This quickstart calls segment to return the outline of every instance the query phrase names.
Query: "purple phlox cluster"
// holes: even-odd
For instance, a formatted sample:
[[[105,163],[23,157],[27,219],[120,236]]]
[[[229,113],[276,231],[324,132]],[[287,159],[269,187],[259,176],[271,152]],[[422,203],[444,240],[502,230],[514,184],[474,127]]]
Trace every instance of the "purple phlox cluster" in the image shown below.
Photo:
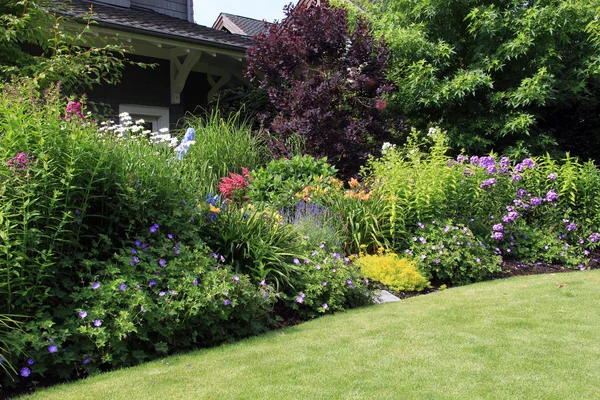
[[[553,181],[557,179],[557,175],[554,173],[552,173],[548,175],[547,178],[547,179],[552,180],[553,180]]]
[[[84,116],[82,112],[82,105],[80,102],[70,101],[67,105],[65,111],[65,118],[68,122],[69,121],[71,120],[73,116],[75,116],[79,118],[84,118]]]
[[[528,210],[530,207],[530,205],[526,203],[519,199],[516,199],[513,201],[516,207],[522,208],[526,210]]]
[[[304,301],[305,295],[302,291],[301,293],[300,291],[299,296],[296,297],[295,301],[298,303],[302,304]]]
[[[159,224],[156,223],[151,226],[150,226],[149,230],[152,234],[153,233],[157,232],[159,228]]]
[[[94,282],[91,287],[92,287],[93,290],[95,290],[99,288],[100,287],[100,283],[98,282]]]
[[[479,161],[479,157],[475,155],[473,156],[471,156],[469,160],[471,164],[476,165],[478,165]]]
[[[508,174],[509,172],[510,161],[508,157],[502,157],[499,163],[499,173],[502,174]]]
[[[498,240],[503,240],[503,233],[500,231],[494,231],[490,237],[493,239]]]
[[[475,176],[475,173],[468,167],[466,167],[463,172],[463,175],[466,177],[470,177]],[[464,183],[464,180],[460,181]]]
[[[500,232],[504,230],[504,227],[502,223],[498,223],[498,224],[493,225],[493,231],[498,232]]]
[[[547,193],[545,199],[543,199],[547,202],[552,202],[558,199],[558,193],[553,189]]]
[[[593,243],[597,243],[600,239],[600,233],[596,232],[597,233],[593,233],[588,237],[589,241]]]
[[[510,223],[516,220],[519,216],[519,214],[518,213],[514,211],[510,211],[508,214],[502,217],[502,221],[506,223]]]
[[[494,157],[492,156],[487,156],[483,157],[479,157],[478,165],[486,170],[486,174],[488,175],[495,174],[497,171],[496,162]]]
[[[468,159],[469,158],[461,154],[457,156],[456,162],[460,164],[464,164]]]
[[[526,190],[521,188],[522,189],[518,189],[516,195],[521,199],[523,199],[528,194]]]
[[[578,241],[579,244],[584,244],[585,242],[583,238],[579,238]]]
[[[530,199],[530,204],[533,206],[538,206],[543,203],[543,199],[539,197],[534,197]]]
[[[481,182],[480,187],[480,188],[485,189],[487,189],[491,187],[497,183],[496,179],[495,178],[491,178]]]
[[[98,319],[96,319],[95,321],[94,319],[93,325],[96,327],[100,327],[102,325],[102,321]]]
[[[570,232],[576,229],[577,225],[574,223],[573,222],[569,223],[566,227],[566,229],[569,233]]]
[[[511,178],[511,182],[520,181],[522,180],[522,176],[518,174],[512,174],[510,180]]]

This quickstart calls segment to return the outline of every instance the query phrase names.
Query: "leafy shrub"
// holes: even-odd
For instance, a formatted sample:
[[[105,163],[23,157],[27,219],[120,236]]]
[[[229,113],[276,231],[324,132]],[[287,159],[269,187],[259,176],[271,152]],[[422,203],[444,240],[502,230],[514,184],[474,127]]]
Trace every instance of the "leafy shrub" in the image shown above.
[[[296,194],[301,191],[308,185],[319,182],[326,184],[331,181],[336,174],[337,170],[328,163],[326,158],[316,159],[309,155],[295,156],[290,159],[284,159],[274,160],[268,163],[266,167],[252,171],[248,195],[254,202],[265,202],[278,209],[282,207],[290,208],[296,204],[297,200]]]
[[[276,297],[269,294],[272,288],[254,286],[245,275],[237,275],[219,258],[205,255],[207,250],[201,243],[191,247],[179,242],[176,236],[163,233],[157,228],[145,237],[141,236],[126,249],[108,261],[86,260],[71,281],[72,290],[58,292],[62,303],[39,312],[25,326],[25,333],[16,336],[33,364],[22,359],[17,368],[27,366],[33,376],[70,377],[82,371],[93,372],[113,367],[132,365],[178,350],[214,344],[264,331],[269,323],[268,314]]]
[[[455,284],[462,284],[485,279],[493,273],[500,271],[499,265],[501,258],[488,250],[486,244],[480,241],[467,226],[460,224],[453,226],[446,223],[438,223],[434,220],[430,224],[419,224],[420,228],[412,239],[412,245],[405,252],[414,256],[420,271],[433,280],[440,282],[449,282]]]
[[[297,266],[291,275],[291,287],[280,295],[286,305],[297,312],[300,319],[312,318],[322,313],[340,311],[346,308],[351,308],[371,303],[371,298],[367,291],[366,281],[362,278],[357,268],[350,263],[348,258],[336,253],[329,253],[325,244],[321,244],[318,249],[313,251],[309,256],[303,259],[294,259],[293,263]]]
[[[242,208],[228,207],[223,202],[220,207],[215,207],[214,200],[209,199],[207,204],[200,205],[204,208],[204,219],[201,229],[201,234],[206,243],[213,251],[222,255],[232,264],[236,273],[247,274],[253,283],[257,284],[262,281],[275,285],[279,290],[289,284],[289,277],[295,266],[290,263],[293,257],[299,256],[300,240],[297,232],[290,225],[283,223],[283,217],[276,211],[265,209],[261,210],[251,205]]]
[[[367,278],[381,283],[393,289],[400,291],[421,291],[430,286],[429,283],[418,271],[415,262],[406,258],[399,258],[396,254],[388,252],[380,252],[375,255],[362,255],[354,262],[360,269],[361,273]]]

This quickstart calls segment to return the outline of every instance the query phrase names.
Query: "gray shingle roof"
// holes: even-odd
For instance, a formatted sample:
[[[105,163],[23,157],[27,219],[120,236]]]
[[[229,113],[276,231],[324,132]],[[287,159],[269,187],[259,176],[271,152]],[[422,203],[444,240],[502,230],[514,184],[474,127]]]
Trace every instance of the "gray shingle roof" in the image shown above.
[[[252,18],[226,13],[221,14],[225,16],[232,22],[242,30],[243,30],[245,34],[252,37],[260,33],[265,32],[269,29],[265,27],[264,21],[258,20]]]
[[[75,0],[66,3],[62,0],[55,0],[63,5],[60,9],[60,13],[75,18],[85,18],[89,13],[90,6],[93,5],[93,18],[100,26],[159,37],[165,37],[190,43],[195,43],[233,49],[243,51],[253,43],[251,39],[241,35],[233,35],[229,33],[200,25],[145,9],[109,6],[91,1]]]

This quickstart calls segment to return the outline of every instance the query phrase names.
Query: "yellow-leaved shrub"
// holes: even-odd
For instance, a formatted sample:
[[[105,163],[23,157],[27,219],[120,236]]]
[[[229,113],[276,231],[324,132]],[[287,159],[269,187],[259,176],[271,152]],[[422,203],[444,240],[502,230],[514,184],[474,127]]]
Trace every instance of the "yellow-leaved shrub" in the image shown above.
[[[430,286],[429,282],[417,269],[414,261],[398,257],[396,253],[386,252],[381,249],[376,255],[361,255],[356,259],[355,264],[358,265],[363,275],[372,280],[379,282],[388,287],[400,291],[421,291]]]

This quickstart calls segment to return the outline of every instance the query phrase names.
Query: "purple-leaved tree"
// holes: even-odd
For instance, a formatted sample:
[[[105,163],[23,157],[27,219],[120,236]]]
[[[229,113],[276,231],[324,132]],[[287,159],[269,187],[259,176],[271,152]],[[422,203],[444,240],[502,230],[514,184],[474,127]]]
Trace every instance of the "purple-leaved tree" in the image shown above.
[[[382,39],[375,39],[371,34],[366,20],[361,17],[350,27],[345,9],[330,7],[327,1],[322,1],[321,6],[308,8],[289,5],[284,9],[286,17],[278,24],[271,25],[267,33],[262,33],[255,37],[255,44],[247,50],[248,67],[246,75],[268,91],[269,97],[276,110],[276,115],[266,126],[274,136],[283,141],[295,133],[307,139],[308,151],[314,156],[326,156],[346,175],[356,172],[370,150],[388,135],[389,127],[382,114],[387,105],[385,97],[393,88],[384,72],[388,58],[388,50]]]

